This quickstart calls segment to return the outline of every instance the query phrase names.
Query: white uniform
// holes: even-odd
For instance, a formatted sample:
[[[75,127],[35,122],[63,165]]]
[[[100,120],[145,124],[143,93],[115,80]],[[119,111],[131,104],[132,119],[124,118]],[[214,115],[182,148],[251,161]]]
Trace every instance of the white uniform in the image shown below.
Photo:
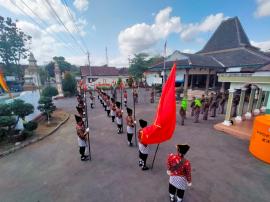
[[[122,125],[122,118],[116,117],[116,121],[118,125]]]
[[[132,134],[134,133],[134,127],[127,126],[127,133]]]
[[[79,137],[78,138],[78,145],[81,147],[86,147],[87,146],[87,142]]]
[[[147,144],[146,148],[142,143],[138,142],[139,147],[139,151],[143,154],[149,154],[150,150],[150,149]]]

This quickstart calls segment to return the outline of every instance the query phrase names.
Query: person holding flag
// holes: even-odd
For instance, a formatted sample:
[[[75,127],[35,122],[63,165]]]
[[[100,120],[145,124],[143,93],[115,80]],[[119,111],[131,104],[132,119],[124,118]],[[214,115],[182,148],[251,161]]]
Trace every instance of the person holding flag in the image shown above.
[[[84,154],[87,146],[87,136],[89,132],[89,128],[85,129],[85,126],[82,117],[75,115],[75,119],[77,124],[76,126],[76,130],[78,138],[79,152],[81,156],[81,161],[85,161],[88,160],[88,156]]]
[[[175,129],[176,123],[176,105],[175,88],[176,68],[176,64],[174,63],[168,78],[166,82],[163,87],[156,114],[153,124],[142,129],[140,140],[141,143],[146,145],[149,144],[158,144],[153,158],[151,169],[153,169],[153,167],[155,159],[159,146],[159,144],[168,140],[172,137]]]
[[[170,201],[175,201],[175,197],[177,198],[176,202],[181,202],[183,199],[184,193],[187,187],[192,185],[191,180],[191,165],[189,161],[190,160],[185,159],[184,156],[188,151],[190,147],[189,145],[183,144],[182,145],[178,145],[176,146],[177,150],[176,154],[171,153],[168,157],[167,162],[167,174],[170,176],[169,181],[169,191]]]
[[[128,116],[126,117],[127,129],[127,136],[128,144],[129,146],[133,146],[132,140],[134,132],[134,128],[136,123],[133,119],[132,114],[133,113],[132,109],[128,108],[127,107],[127,112]]]
[[[147,121],[146,121],[142,119],[140,119],[139,122],[141,128],[138,132],[138,138],[139,154],[139,168],[140,166],[143,171],[150,169],[146,166],[146,161],[149,153],[150,151],[149,146],[147,144],[143,144],[141,141],[141,136],[143,132],[142,129],[146,127],[147,125]]]

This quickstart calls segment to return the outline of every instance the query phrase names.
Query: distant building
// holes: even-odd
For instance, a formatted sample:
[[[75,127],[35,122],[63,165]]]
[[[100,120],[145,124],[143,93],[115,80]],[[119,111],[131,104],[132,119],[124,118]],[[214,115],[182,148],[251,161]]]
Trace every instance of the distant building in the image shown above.
[[[91,66],[89,69],[89,66],[81,66],[80,69],[81,77],[85,80],[87,85],[92,87],[100,85],[106,86],[110,86],[118,81],[119,78],[121,78],[124,83],[126,83],[129,76],[128,73],[128,69],[126,68],[120,68],[104,66]]]
[[[190,87],[190,89],[197,88],[204,88],[207,95],[209,89],[214,89],[215,90],[220,89],[224,92],[225,83],[217,83],[217,73],[228,72],[241,72],[242,69],[247,68],[258,68],[263,66],[270,62],[270,54],[259,50],[259,48],[252,46],[238,18],[234,17],[223,21],[203,48],[202,50],[194,54],[183,53],[177,50],[171,55],[166,58],[166,75],[169,72],[174,62],[177,64],[177,72],[176,81],[184,83],[185,94]],[[163,61],[149,68],[145,73],[147,81],[159,84],[163,69]],[[229,86],[227,83],[227,89]]]
[[[37,62],[32,53],[30,53],[28,61],[29,61],[29,65],[25,65],[23,66],[25,71],[24,76],[24,84],[23,86],[24,90],[33,90],[40,87],[41,85],[41,83],[38,71],[38,67],[36,62]]]

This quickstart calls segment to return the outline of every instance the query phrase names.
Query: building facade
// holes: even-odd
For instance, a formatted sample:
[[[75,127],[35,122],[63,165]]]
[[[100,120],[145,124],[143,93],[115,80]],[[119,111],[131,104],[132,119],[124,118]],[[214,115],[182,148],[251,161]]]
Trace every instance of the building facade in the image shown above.
[[[120,68],[104,66],[90,66],[92,67],[86,66],[81,66],[80,69],[81,75],[81,79],[82,77],[89,88],[93,88],[96,86],[111,86],[118,82],[119,77],[124,83],[127,83],[127,80],[129,77],[127,68]]]
[[[183,53],[179,51],[175,51],[172,55],[168,56],[165,61],[166,75],[169,72],[174,62],[177,66],[177,72],[179,81],[183,82],[185,94],[187,94],[188,88],[204,88],[207,95],[209,90],[210,89],[223,91],[230,86],[224,82],[218,83],[217,76],[218,73],[233,72],[239,72],[243,69],[248,68],[259,68],[270,62],[270,54],[262,51],[256,47],[252,46],[238,18],[234,17],[235,18],[230,18],[222,22],[211,37],[202,50],[194,54]],[[163,63],[159,63],[149,68],[146,73],[146,81],[158,82],[152,78],[158,77],[155,75],[162,75],[163,67]]]

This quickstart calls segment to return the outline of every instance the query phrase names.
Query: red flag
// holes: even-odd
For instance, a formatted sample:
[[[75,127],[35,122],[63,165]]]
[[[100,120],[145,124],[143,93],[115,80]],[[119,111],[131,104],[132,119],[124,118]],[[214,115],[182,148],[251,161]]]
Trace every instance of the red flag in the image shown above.
[[[171,70],[171,72],[166,83],[165,84],[163,88],[159,103],[156,114],[155,121],[153,124],[143,129],[141,139],[142,143],[147,144],[158,144],[165,141],[169,140],[172,136],[175,129],[176,123],[176,107],[175,88],[176,68],[176,64],[174,64]]]

